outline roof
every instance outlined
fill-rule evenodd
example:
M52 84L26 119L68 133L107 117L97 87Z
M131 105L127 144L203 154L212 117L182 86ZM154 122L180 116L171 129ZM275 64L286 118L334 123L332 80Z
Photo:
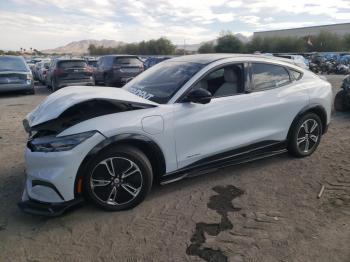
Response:
M209 64L216 61L229 58L256 58L261 59L261 58L274 61L280 61L289 62L289 60L272 56L268 56L263 54L221 54L216 53L214 54L205 54L189 55L172 58L171 61L180 62L186 62L204 64Z
M176 57L171 59L171 61L184 62L196 63L201 64L208 64L213 62L219 60L227 58L231 58L245 56L247 55L243 54L222 54L217 53L213 54L204 54L188 55Z
M307 29L318 28L328 27L339 26L350 26L350 23L340 23L336 24L329 24L321 25L307 26L303 27L289 28L285 29L269 30L253 32L255 33L259 33L274 32L286 31L297 30Z
M230 58L242 58L242 61L246 60L249 61L253 61L256 59L257 61L261 61L280 62L290 65L298 66L295 62L294 60L290 59L272 56L261 54L199 54L195 55L189 55L173 58L167 61L175 62L179 62L196 63L206 65L219 60Z
M103 55L99 57L139 57L137 55L133 55L123 54L113 54L109 55Z

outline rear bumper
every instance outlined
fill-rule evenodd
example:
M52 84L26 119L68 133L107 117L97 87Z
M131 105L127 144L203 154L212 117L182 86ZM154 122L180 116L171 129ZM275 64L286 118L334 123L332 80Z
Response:
M79 198L67 202L59 203L45 203L37 201L30 199L22 201L18 203L18 206L23 212L36 215L47 216L51 217L58 216L59 216L75 207L79 206L84 202L83 198Z
M28 84L0 84L0 92L20 91L24 91L27 90L29 91L33 89L34 87L33 82L32 82Z
M63 80L57 81L57 86L60 88L68 86L91 86L95 85L95 83L93 79L83 79L79 80Z

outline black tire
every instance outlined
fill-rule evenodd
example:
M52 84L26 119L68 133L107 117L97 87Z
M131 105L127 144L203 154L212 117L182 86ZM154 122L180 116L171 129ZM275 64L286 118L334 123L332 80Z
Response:
M34 95L35 93L35 88L34 87L29 91L27 91L27 94L30 95Z
M52 78L51 84L51 88L52 92L54 92L58 90L58 88L55 80L53 79Z
M322 127L322 123L320 118L317 114L313 113L307 113L299 118L296 122L292 127L288 141L288 152L292 155L296 157L306 157L311 155L317 148L321 140L322 132L323 132ZM314 123L318 123L314 130L312 130ZM309 130L305 130L305 124L306 122ZM303 137L305 139L303 142ZM314 137L317 136L317 139Z
M334 107L336 111L342 112L346 111L350 109L350 102L348 97L347 96L347 92L343 90L341 90L336 94L334 102Z
M153 183L153 176L151 163L144 153L134 147L123 145L110 148L102 152L89 164L88 169L89 170L84 180L84 191L94 204L101 208L111 211L118 211L133 208L143 201L150 191ZM133 174L123 178L124 173L125 175L129 163L131 168L133 166L130 162L134 163L135 172L131 169L130 173L134 172ZM111 169L110 163L113 163L116 176L111 176L109 171ZM94 178L96 186L92 186L92 181ZM107 168L107 161L109 164L109 170ZM130 194L131 190L135 195ZM131 188L138 189L133 191ZM102 181L103 185L98 183ZM125 190L126 187L129 191ZM126 169L123 171L120 169ZM103 162L107 160L104 164Z

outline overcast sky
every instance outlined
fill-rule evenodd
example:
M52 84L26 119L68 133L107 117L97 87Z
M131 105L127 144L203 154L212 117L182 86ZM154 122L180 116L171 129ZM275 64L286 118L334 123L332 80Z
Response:
M350 22L350 0L251 0L247 1L233 0L85 0L0 0L0 49L10 49L15 50L21 47L27 48L31 47L39 49L54 48L72 41L87 39L110 39L127 42L133 42L165 36L177 44L182 44L185 38L187 43L198 43L216 38L221 30L229 30L235 33L249 35L256 31L338 23Z

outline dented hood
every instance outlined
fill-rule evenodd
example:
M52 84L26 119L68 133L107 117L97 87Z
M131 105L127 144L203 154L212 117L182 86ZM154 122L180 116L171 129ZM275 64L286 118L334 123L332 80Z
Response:
M95 99L105 99L136 104L143 105L157 106L158 104L135 95L123 89L119 88L104 87L84 86L76 86L72 87L66 87L61 89L50 95L40 104L31 112L26 116L29 126L31 127L56 118L62 113L69 108L79 103Z

